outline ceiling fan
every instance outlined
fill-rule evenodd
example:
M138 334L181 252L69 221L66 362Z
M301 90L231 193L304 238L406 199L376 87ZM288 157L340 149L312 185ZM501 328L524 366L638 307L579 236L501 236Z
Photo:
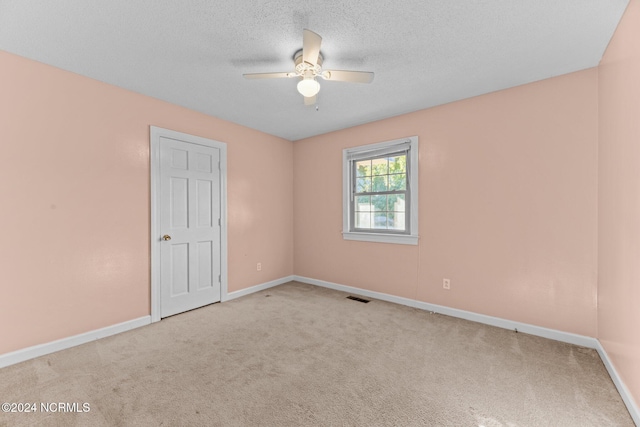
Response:
M320 85L316 78L319 77L325 80L362 83L371 83L374 77L374 72L335 70L322 70L323 57L320 51L320 47L322 39L319 35L312 31L305 29L303 31L303 47L294 54L295 71L291 72L255 73L243 74L244 78L251 79L278 78L301 78L297 85L297 89L304 97L304 105L313 105L316 103L317 95L320 89Z

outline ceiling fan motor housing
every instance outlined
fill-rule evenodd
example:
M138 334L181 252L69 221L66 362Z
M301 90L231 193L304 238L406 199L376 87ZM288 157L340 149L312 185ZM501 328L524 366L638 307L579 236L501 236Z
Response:
M309 70L312 71L313 75L321 75L321 68L323 61L323 57L322 53L318 53L317 63L316 65L310 64L303 61L303 48L295 52L293 57L295 65L296 74L303 76L307 73L304 73Z

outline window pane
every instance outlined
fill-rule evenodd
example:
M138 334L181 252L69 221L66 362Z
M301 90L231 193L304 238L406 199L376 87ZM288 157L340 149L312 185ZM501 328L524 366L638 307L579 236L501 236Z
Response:
M362 160L364 161L360 161L356 162L356 176L358 177L371 176L371 161L369 160Z
M374 211L386 211L387 209L387 197L386 195L383 195L379 196L371 196L371 202Z
M396 174L394 175L390 175L389 178L389 189L392 190L406 190L406 174Z
M356 228L371 228L371 213L367 212L357 212L355 215Z
M394 212L388 212L387 215L387 222L388 226L390 229L394 229L395 227L395 217Z
M370 192L371 190L371 178L359 178L357 179L356 192L359 193L366 192Z
M373 179L373 189L370 191L377 192L384 191L388 191L388 176L374 176Z
M396 195L389 195L388 198L387 211L394 211L405 212L405 194L398 194Z
M401 155L403 156L397 156L389 158L389 172L390 174L399 173L406 173L406 155Z
M387 229L387 218L386 213L382 212L377 212L374 214L372 228L377 229Z
M388 212L387 216L388 218L388 228L393 230L404 231L405 229L405 212Z
M388 170L388 159L386 158L379 158L381 159L376 159L372 160L372 171L374 176L386 175L389 173Z
M367 212L371 211L371 196L357 196L355 199L355 211L358 212Z

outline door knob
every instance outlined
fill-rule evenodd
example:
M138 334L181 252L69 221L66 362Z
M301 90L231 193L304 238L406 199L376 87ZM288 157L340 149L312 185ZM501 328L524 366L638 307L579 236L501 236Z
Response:
M171 240L171 236L169 235L165 235L161 238L165 241L167 241Z

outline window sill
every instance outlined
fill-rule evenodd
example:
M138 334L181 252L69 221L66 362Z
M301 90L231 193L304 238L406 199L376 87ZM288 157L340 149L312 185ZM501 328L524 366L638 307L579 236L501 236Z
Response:
M381 234L375 233L352 232L343 232L343 239L348 240L372 242L387 243L397 244L416 245L418 244L418 236L414 235Z

